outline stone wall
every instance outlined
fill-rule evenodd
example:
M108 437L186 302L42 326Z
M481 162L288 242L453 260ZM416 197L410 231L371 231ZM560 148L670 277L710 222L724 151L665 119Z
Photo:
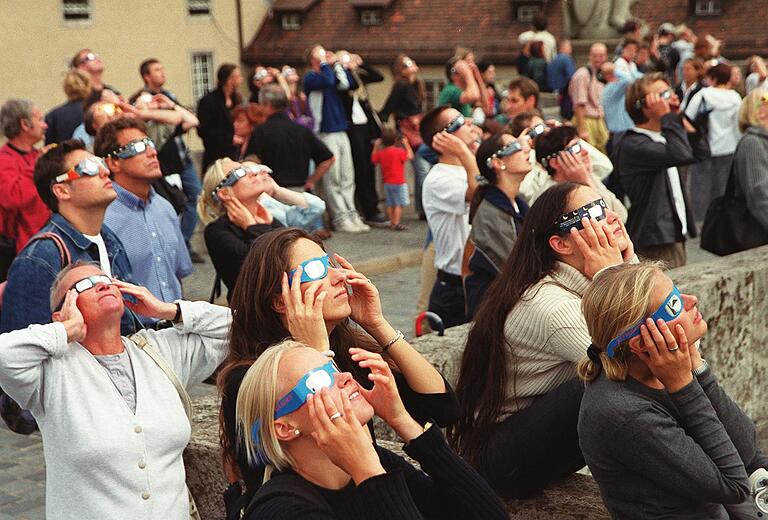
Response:
M768 246L701 264L696 264L670 271L670 275L681 291L698 296L702 314L709 324L709 332L702 343L702 352L732 398L743 407L757 423L759 441L763 449L768 450L768 301ZM218 520L223 518L223 503L220 497L225 485L221 469L218 441L217 402L212 396L195 400L194 434L185 455L189 484L199 504L204 520ZM589 477L575 474L571 479L532 500L509 502L511 519L557 518L564 519L607 518L595 482ZM414 340L413 345L444 374L449 381L455 383L462 349L466 338L467 326L450 328L443 337L432 334ZM377 437L393 440L391 433L377 424ZM397 449L397 444L390 444L391 449Z

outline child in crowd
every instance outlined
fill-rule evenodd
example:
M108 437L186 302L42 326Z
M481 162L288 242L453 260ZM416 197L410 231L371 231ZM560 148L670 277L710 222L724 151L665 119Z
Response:
M406 225L401 223L402 209L409 204L409 196L408 187L405 180L404 169L405 162L413 159L413 152L407 140L403 138L398 138L396 131L391 128L384 128L381 138L376 140L371 158L372 164L380 164L385 189L386 197L387 214L390 220L390 229L396 231L403 231L408 229Z

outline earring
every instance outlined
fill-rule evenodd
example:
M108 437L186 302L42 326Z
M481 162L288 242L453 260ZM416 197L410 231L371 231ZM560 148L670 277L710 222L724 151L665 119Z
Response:
M301 435L300 434L300 431L297 429L294 430L294 435L297 436Z
M500 170L502 170L503 171L507 169L506 167L507 166L502 163Z

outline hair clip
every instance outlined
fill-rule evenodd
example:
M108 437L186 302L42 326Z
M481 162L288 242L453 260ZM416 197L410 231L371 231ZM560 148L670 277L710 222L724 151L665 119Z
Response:
M590 360L598 366L602 366L602 361L600 355L600 351L593 345L595 344L590 344L587 350L587 355Z

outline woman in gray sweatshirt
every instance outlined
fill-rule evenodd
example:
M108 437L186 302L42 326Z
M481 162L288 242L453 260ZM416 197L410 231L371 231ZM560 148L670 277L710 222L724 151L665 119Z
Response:
M768 458L757 448L755 427L749 417L730 399L700 355L698 345L708 328L699 311L697 297L680 292L655 262L632 265L624 264L606 269L597 276L582 298L582 308L593 343L578 368L579 376L587 382L578 423L580 445L586 461L599 485L604 503L614 518L631 519L714 519L757 518L754 502L749 503L752 488L748 473L762 474L768 466Z

